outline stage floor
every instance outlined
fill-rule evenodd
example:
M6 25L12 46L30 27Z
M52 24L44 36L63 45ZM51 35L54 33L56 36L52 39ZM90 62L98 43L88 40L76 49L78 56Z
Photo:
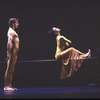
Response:
M95 85L95 87L87 86L68 86L64 87L24 87L18 88L18 90L13 92L9 91L4 91L2 87L0 90L0 100L1 98L6 99L21 99L19 98L26 99L24 98L28 99L29 97L29 99L33 98L33 99L37 98L35 99L41 98L39 99L43 98L42 99L44 98L47 99L51 98L49 99L56 98L100 98L100 87L96 87Z

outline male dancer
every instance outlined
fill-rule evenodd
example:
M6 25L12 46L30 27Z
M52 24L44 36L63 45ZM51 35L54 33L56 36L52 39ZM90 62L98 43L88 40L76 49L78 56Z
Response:
M4 78L4 86L5 84L4 90L17 90L17 89L12 87L12 78L14 70L15 65L17 58L18 51L19 47L19 39L18 34L14 31L17 27L18 29L19 22L18 24L18 19L14 18L10 18L8 23L9 25L9 29L7 34L8 38L7 47L7 58L6 59L7 63L7 67Z

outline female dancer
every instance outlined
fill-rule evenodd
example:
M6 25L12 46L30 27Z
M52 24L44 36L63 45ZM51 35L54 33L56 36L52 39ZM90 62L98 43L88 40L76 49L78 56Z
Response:
M55 27L54 27L48 32L51 33L52 33L56 35L57 46L56 49L55 57L57 60L61 60L62 62L62 69L60 77L60 79L65 79L69 77L75 72L78 70L76 69L79 69L83 61L86 57L90 57L91 56L90 51L91 53L90 48L87 53L83 53L76 49L72 47L71 47L67 49L65 49L66 45L68 47L72 42L64 37L65 36L60 35L60 29Z

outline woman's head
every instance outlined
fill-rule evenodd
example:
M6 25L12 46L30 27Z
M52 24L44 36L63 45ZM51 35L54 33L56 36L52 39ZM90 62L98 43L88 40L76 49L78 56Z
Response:
M51 33L59 35L57 34L60 34L60 29L55 27L54 27L47 33L51 34Z
M55 27L54 27L51 29L55 32L60 32L60 29Z

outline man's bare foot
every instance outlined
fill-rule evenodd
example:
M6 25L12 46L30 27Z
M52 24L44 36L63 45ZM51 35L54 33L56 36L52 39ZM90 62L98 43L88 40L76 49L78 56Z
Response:
M10 91L19 90L16 88L5 86L4 89L5 90L9 91L10 89Z

